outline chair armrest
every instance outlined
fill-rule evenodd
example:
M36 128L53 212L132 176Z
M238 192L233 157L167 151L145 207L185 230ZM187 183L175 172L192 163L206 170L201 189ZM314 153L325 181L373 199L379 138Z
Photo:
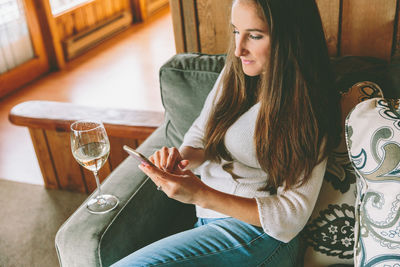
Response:
M28 127L46 188L61 189L90 193L97 187L91 173L77 164L70 152L69 138L70 124L74 121L87 118L95 118L103 121L111 143L109 160L100 171L99 175L101 181L126 158L127 154L121 148L125 144L135 148L141 144L163 121L163 114L160 112L105 108L89 107L67 103L44 101L27 101L12 108L9 114L9 120L14 124ZM59 153L64 151L68 153Z
M38 128L66 132L70 132L70 124L74 121L87 118L95 118L102 121L109 135L125 138L134 136L138 139L143 139L147 137L158 127L163 123L163 114L162 112L121 109L90 107L68 103L49 101L28 101L19 104L12 108L9 114L9 120L14 124L31 128Z
M137 168L138 162L129 156L111 174L102 185L102 192L119 197L120 203L116 210L100 215L91 214L86 209L86 202L82 204L72 216L65 222L56 235L56 246L61 266L108 266L121 258L146 245L172 233L186 229L193 223L193 206L185 205L170 199L161 191L157 191L155 185ZM164 144L164 134L165 128L161 127L137 149L145 155L149 155ZM184 214L187 219L180 220Z

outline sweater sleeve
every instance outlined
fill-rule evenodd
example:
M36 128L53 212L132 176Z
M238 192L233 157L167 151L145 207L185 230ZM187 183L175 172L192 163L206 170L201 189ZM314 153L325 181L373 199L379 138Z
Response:
M256 197L259 215L262 227L265 233L283 242L288 242L294 238L305 226L313 210L321 188L325 171L326 170L327 158L314 167L309 180L304 184L302 186L284 191L278 189L278 194L265 197Z
M220 74L215 83L212 89L208 95L203 106L202 110L200 114L193 123L185 135L181 147L188 146L196 148L204 148L204 134L205 128L209 118L209 116L213 108L214 104L216 100L216 95L220 92L219 88L220 88L221 79L224 68Z

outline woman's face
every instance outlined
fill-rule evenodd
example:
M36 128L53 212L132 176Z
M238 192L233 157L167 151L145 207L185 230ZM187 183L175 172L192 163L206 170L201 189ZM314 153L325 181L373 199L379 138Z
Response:
M266 68L269 62L270 48L270 39L267 25L258 15L255 4L249 1L238 0L233 4L231 17L232 19L232 25L234 29L233 33L235 34L235 56L240 58L244 73L249 76L256 76L262 73Z

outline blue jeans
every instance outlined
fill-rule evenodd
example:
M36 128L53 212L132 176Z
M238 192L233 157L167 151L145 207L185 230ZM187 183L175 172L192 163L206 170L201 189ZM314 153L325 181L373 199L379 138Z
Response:
M262 228L248 224L233 218L222 218L220 219L199 219L194 228L165 238L149 245L131 254L114 264L113 267L132 266L200 266L211 267L258 266L289 267L296 266L299 250L299 241L297 237L288 243L281 242L264 233Z

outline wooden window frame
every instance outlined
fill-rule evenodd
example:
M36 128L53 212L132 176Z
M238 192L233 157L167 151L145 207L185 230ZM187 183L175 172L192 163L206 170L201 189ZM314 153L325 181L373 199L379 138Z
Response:
M34 52L34 58L0 75L0 98L1 98L16 89L35 79L45 73L49 70L48 58L42 36L39 20L36 13L33 0L23 0L25 11L26 19L31 39Z

